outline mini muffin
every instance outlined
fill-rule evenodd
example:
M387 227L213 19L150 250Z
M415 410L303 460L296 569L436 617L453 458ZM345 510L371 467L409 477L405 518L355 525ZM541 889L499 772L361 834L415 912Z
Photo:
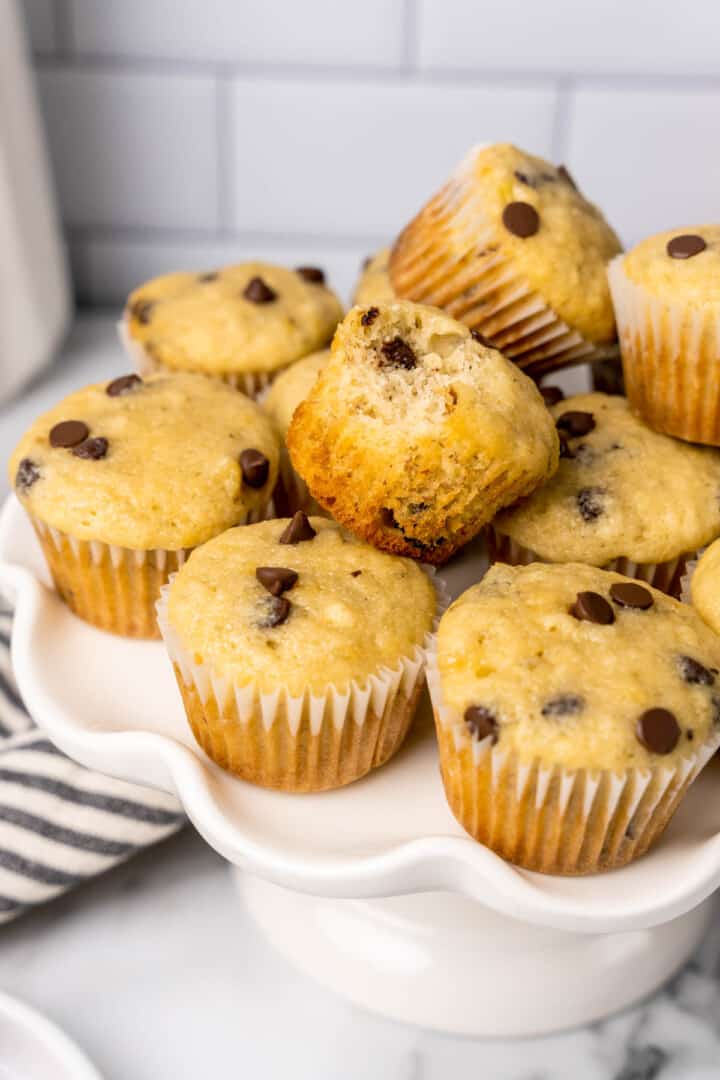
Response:
M330 356L330 350L324 350L311 354L291 365L277 377L262 402L263 408L271 418L283 442L280 463L280 477L274 498L277 511L291 514L301 508L307 513L317 513L320 509L310 495L305 483L293 468L288 454L284 446L292 417L297 407L308 395Z
M363 305L391 303L397 299L389 274L390 248L384 248L366 261L362 269L361 275L356 285L353 298L353 304Z
M123 335L142 373L156 370L189 371L222 378L253 397L258 395L285 366L327 345L343 312L336 294L326 286L322 270L307 266L294 270L259 262L248 262L201 274L181 272L158 277L131 293L125 311Z
M704 621L715 633L720 635L720 539L709 546L695 565L689 569L689 599Z
M598 209L580 193L569 172L506 143L473 148L445 186L401 233L390 255L390 279L398 296L438 306L485 336L493 345L534 376L579 361L596 360L615 352L615 324L606 275L606 263L621 250L619 240Z
M347 784L386 762L399 748L409 728L421 688L427 639L436 611L435 590L427 574L411 561L386 555L348 535L336 523L298 513L291 519L275 520L229 531L196 550L165 592L157 613L191 726L198 743L217 764L252 783L288 791L319 791Z
M158 637L154 607L160 588L183 562L188 551L231 526L265 517L278 472L279 444L270 421L252 401L223 383L192 374L151 376L144 381L134 374L76 391L36 421L21 439L10 460L10 480L36 531L60 596L78 616L103 629L130 637Z
M646 239L622 257L615 258L609 267L609 279L618 322L626 391L634 410L654 429L691 441L720 446L720 229L720 225L705 225L671 230Z
M436 645L428 657L428 680L435 713L445 791L453 813L469 834L504 858L526 868L548 873L581 874L619 867L642 855L664 830L686 790L720 742L720 642L691 607L620 575L578 564L534 565L525 567L493 566L481 583L466 591L441 618Z
M550 407L562 441L561 460L556 476L527 499L498 515L489 530L489 547L494 558L516 564L540 560L550 562L581 562L644 579L660 589L677 594L687 560L694 558L697 550L720 535L720 452L709 448L694 447L653 431L633 415L625 398L594 393L574 396Z
M480 531L500 508L527 494L552 475L557 466L559 444L553 421L534 384L498 352L477 341L466 327L437 310L405 302L352 309L335 334L331 357L307 398L295 411L288 434L288 447L294 465L319 503L348 528L382 549L440 564Z

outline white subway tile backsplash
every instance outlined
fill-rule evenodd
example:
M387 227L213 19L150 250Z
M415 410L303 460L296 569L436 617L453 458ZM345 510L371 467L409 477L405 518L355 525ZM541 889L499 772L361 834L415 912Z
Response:
M720 155L717 138L720 113L720 92L646 91L595 88L578 90L571 103L566 158L568 166L603 208L628 245L649 234L669 228L720 219Z
M133 57L245 63L351 66L398 66L403 55L404 0L367 0L350 11L346 5L335 0L307 0L284 3L252 3L233 0L183 0L179 5L176 0L125 0L121 3L110 3L106 0L71 0L75 45L81 53L123 55Z
M446 178L449 171L473 143L508 138L543 154L550 151L556 92L547 86L437 86L388 83L356 84L341 81L318 83L236 80L230 91L229 120L231 128L232 199L231 223L236 229L378 236L394 234Z
M213 78L164 74L160 75L61 68L42 72L40 86L52 157L65 221L72 225L139 226L214 228L217 224L217 187L216 90Z
M578 0L546 0L541 4L486 3L475 0L419 0L419 64L425 68L462 68L484 73L489 71L591 73L666 73L720 75L720 4L715 0L692 0L684 5L674 0L605 0L601 3Z
M31 48L38 53L51 53L57 47L54 4L58 0L22 0L22 11Z

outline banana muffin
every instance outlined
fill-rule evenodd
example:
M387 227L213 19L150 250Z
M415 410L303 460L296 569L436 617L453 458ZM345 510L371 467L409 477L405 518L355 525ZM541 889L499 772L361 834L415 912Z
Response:
M705 622L716 634L720 635L720 540L717 540L706 549L698 561L691 569L689 575L689 597L693 605Z
M496 512L550 477L557 467L559 442L552 419L535 385L501 354L478 341L466 327L437 310L405 302L352 309L336 332L331 357L305 401L295 411L288 434L288 446L293 464L318 502L345 526L382 549L440 564L480 531Z
M375 255L368 259L363 267L361 275L356 284L352 302L357 305L383 304L392 302L398 299L389 276L389 270L390 248L383 248Z

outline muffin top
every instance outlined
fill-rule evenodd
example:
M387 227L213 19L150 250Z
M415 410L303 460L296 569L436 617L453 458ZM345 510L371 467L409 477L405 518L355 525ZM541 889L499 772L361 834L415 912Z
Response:
M423 232L437 229L435 204L442 204L449 218L445 236L448 258L460 261L477 246L478 231L486 224L493 231L492 245L476 252L479 274L483 272L482 259L490 254L496 264L498 252L567 325L595 344L614 341L616 336L614 315L606 275L606 263L621 250L620 242L598 208L582 195L569 173L508 143L475 147L462 162L444 189L400 236L397 247L414 244L412 233L424 217ZM391 277L397 285L392 256L390 266ZM469 270L465 272L470 285L473 279Z
M402 657L412 656L431 628L436 606L435 591L427 575L412 561L382 553L344 532L336 523L298 513L293 519L278 519L229 530L194 552L170 586L167 622L184 650L197 662L240 685L256 682L265 693L284 686L295 696L307 689L321 695L331 684L343 690L351 680L363 684L382 667L395 667Z
M195 546L265 507L275 484L279 456L278 441L271 424L260 408L236 390L198 374L154 375L143 381L135 374L77 390L39 418L24 435L10 458L9 473L18 495L29 514L80 540L96 540L133 549L177 549Z
M497 516L496 529L550 562L577 561L600 566L623 556L638 562L663 562L701 547L720 534L720 450L701 448L655 432L633 415L625 398L595 393L573 396L550 407L564 444L556 476L527 499Z
M322 350L311 354L292 364L275 379L262 403L264 409L274 421L276 428L284 439L296 408L308 395L330 355L330 350Z
M692 604L706 623L715 633L720 634L720 539L709 546L697 563L691 578L690 587Z
M438 634L438 664L444 701L448 708L441 722L455 726L460 738L491 739L527 762L538 760L542 765L620 771L630 768L671 767L692 754L713 734L720 718L720 640L708 629L693 609L651 588L617 574L578 564L553 566L535 563L525 567L493 566L481 583L462 594L442 617Z
M217 374L273 371L327 344L342 316L342 307L335 293L325 286L323 271L309 266L293 270L260 262L248 262L206 273L179 272L159 277L141 286L130 295L125 313L130 337L144 347L154 359L168 368Z
M366 261L356 285L353 300L354 304L360 305L389 303L397 299L389 274L390 248L382 248L377 254Z
M678 228L649 237L628 252L622 260L622 267L629 278L655 295L698 308L720 304L720 225L702 225Z

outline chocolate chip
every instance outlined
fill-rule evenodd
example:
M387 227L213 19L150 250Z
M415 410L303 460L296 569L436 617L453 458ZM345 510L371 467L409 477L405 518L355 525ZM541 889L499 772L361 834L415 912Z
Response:
M653 606L654 600L651 592L643 586L632 582L612 583L609 591L611 599L621 607L646 610Z
M244 482L253 489L259 489L267 482L270 466L268 458L261 452L255 449L249 448L242 451L239 457L239 461Z
M380 519L381 523L385 528L398 529L399 525L392 509L391 508L383 507L380 511Z
M592 413L574 410L570 410L561 414L556 421L556 427L560 430L566 432L570 438L581 437L591 432L596 426L595 420Z
M569 693L557 695L547 701L541 710L542 716L562 716L575 714L583 710L585 703L584 698L580 695Z
M496 348L490 340L477 330L474 329L470 331L472 339L479 344L487 348Z
M373 260L373 256L366 256L362 262L362 271L366 271L371 264Z
M700 236L696 234L682 234L671 239L667 244L666 249L669 256L675 259L685 259L690 258L700 253L706 249L707 245L704 239Z
M360 576L362 574L362 570L355 570L351 572L351 576L356 577Z
M110 382L106 387L106 394L112 397L121 396L131 391L143 383L140 376L136 374L128 374L117 378Z
M526 202L520 201L515 201L506 205L503 211L502 218L503 224L510 233L520 238L527 238L536 234L540 226L540 218L535 208Z
M521 183L532 188L537 187L536 183L532 181L530 177L526 174L518 170L515 170L514 173L515 178Z
M682 679L688 684L709 686L714 685L717 672L709 669L693 658L686 655L680 655L677 659L678 668Z
M571 449L566 436L561 432L558 433L560 447L559 454L560 458L574 459L576 455Z
M141 324L146 325L150 323L152 311L155 305L155 301L149 300L136 300L131 307L131 315Z
M609 625L615 622L615 615L611 606L605 598L593 591L582 591L577 594L576 601L570 609L570 614L579 620L602 625Z
M72 448L72 454L79 458L89 460L100 460L106 457L109 446L108 440L102 437L89 438Z
M577 185L567 168L561 164L558 168L558 176L568 184L575 190L577 191L578 189Z
M373 305L363 313L360 320L362 325L366 327L371 326L379 314L379 309Z
M681 731L676 718L672 712L664 708L656 707L645 711L638 719L635 731L638 741L648 750L653 753L663 755L671 753L675 748L680 737Z
M381 351L386 360L388 365L396 367L401 367L407 370L413 369L416 365L417 359L413 350L408 343L398 336L383 343L381 347Z
M604 508L602 501L603 490L598 488L583 488L578 491L576 498L578 510L584 521L591 522L595 520L603 514Z
M218 279L219 275L218 271L211 271L198 275L197 280L200 283L209 283L213 282Z
M15 486L18 491L23 492L27 491L40 477L40 472L38 467L30 458L25 458L20 461L15 478Z
M278 596L294 587L298 579L298 573L291 569L280 567L257 567L255 573L256 579L271 595Z
M544 402L549 407L555 405L564 399L564 393L562 388L552 385L538 387Z
M479 741L491 736L493 744L497 742L499 737L497 720L492 711L483 706L469 706L464 712L464 721L472 736Z
M296 273L308 282L320 284L324 284L325 280L325 275L323 270L319 268L310 266L302 266L296 268Z
M53 426L49 433L49 441L51 446L57 448L70 448L76 446L84 441L89 436L89 428L84 422L75 420L67 420L59 423Z
M291 604L289 600L282 596L270 596L265 603L266 613L259 621L257 625L261 628L274 628L284 623L287 619L291 610Z
M244 298L253 303L262 304L274 301L277 297L277 293L259 276L254 276L248 283L243 293Z
M311 540L317 535L306 514L302 511L297 511L282 533L279 539L279 543L284 544L295 544L302 542Z

